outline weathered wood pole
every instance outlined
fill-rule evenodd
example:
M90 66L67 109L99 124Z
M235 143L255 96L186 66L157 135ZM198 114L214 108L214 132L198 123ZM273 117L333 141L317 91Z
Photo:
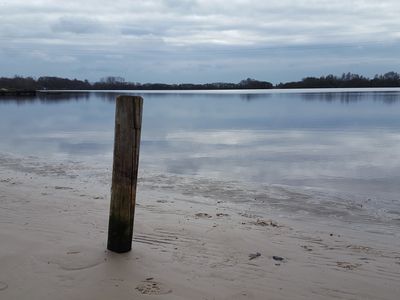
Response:
M115 131L113 166L109 223L107 248L114 252L121 253L131 251L135 208L140 142L142 117L143 99L137 96L118 96L116 100Z

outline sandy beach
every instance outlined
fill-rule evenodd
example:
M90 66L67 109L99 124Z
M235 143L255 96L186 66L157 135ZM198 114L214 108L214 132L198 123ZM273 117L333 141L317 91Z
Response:
M368 219L362 204L352 203L340 206L337 199L321 204L312 203L317 192L298 191L282 186L253 187L232 181L220 181L204 178L152 173L141 170L132 251L125 254L114 254L106 250L110 187L110 171L105 169L92 169L80 163L50 163L28 158L20 158L2 155L0 161L0 299L323 299L397 299L400 292L400 257L398 233L398 221L384 222L380 219Z

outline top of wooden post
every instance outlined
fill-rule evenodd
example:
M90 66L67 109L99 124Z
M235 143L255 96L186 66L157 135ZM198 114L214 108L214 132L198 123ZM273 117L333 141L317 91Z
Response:
M139 129L141 128L142 118L142 114L141 114L143 106L143 98L139 96L119 95L116 100L117 102L117 108L118 106L118 102L131 101L133 102L133 110L134 128Z

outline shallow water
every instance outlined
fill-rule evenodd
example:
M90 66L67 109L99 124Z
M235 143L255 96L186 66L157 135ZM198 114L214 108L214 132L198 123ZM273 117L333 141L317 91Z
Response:
M385 203L388 211L397 212L400 190L400 90L369 90L363 91L330 90L304 91L274 91L270 92L250 91L165 93L161 92L143 93L133 92L129 94L140 94L145 98L140 165L141 170L148 170L163 174L187 175L219 180L232 180L263 185L280 185L318 188L351 194ZM53 162L83 162L107 170L111 169L114 122L114 99L119 92L92 92L88 93L46 93L34 98L0 98L0 153L4 156L25 157Z

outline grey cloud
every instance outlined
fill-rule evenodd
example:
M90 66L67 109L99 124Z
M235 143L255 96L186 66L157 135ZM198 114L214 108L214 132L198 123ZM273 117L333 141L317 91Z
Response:
M55 32L70 33L81 34L94 33L102 31L103 27L101 23L94 19L85 17L76 17L67 16L59 18L56 23L52 25L52 30Z
M144 29L137 27L125 27L121 28L121 33L124 35L129 35L138 36L149 35L153 34L154 31L148 29Z
M198 1L194 0L164 0L162 1L165 8L168 8L175 11L179 11L184 13L193 12L198 8Z

